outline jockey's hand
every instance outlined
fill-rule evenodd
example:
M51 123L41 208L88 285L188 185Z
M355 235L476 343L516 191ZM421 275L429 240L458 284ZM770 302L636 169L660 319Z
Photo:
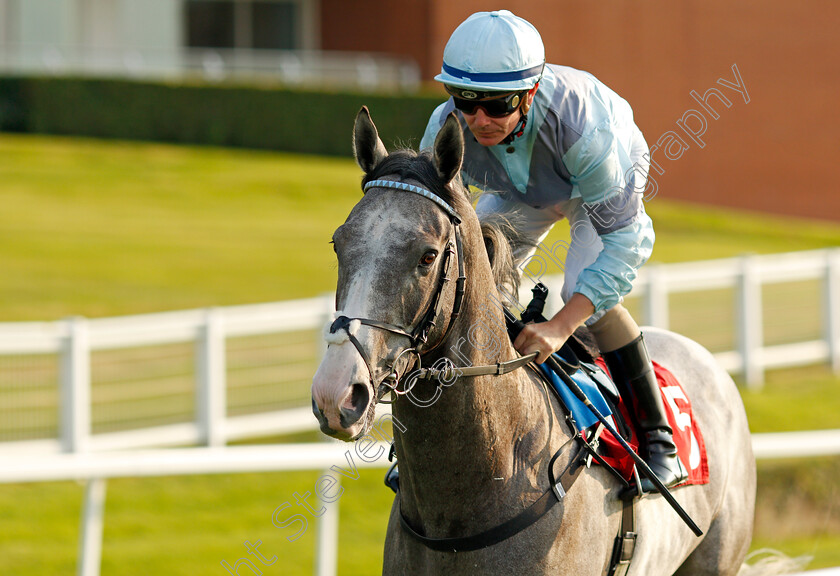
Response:
M583 294L575 293L561 310L549 321L537 324L527 324L514 341L514 348L523 355L539 352L535 362L544 363L550 355L561 348L566 341L580 325L594 313L594 307L591 301Z
M552 353L560 349L573 332L574 328L569 329L558 322L556 324L553 320L536 324L529 324L524 327L515 340L514 346L523 356L535 352L539 353L535 361L539 363L544 363Z

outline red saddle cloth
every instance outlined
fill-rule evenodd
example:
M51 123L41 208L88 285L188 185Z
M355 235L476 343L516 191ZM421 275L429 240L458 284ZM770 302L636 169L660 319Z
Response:
M659 385L668 420L674 433L674 438L679 457L688 472L688 478L682 485L706 484L709 480L709 473L706 449L702 434L694 417L690 401L684 389L671 372L657 363L653 362L654 369ZM613 466L629 481L633 476L634 462L611 433L604 431L600 439L601 452L606 462ZM634 428L623 400L618 407L629 427ZM633 429L633 435L629 442L638 452L638 432ZM599 358L595 361L603 369L608 372L603 359Z

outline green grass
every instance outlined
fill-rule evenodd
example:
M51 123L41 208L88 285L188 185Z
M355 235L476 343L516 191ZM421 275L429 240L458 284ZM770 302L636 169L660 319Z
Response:
M352 161L268 153L0 134L0 321L51 320L73 315L94 317L309 297L335 289L335 263L327 241L360 196L360 172ZM263 569L264 574L311 574L315 529L312 523L299 541L287 542L288 531L271 526L271 513L277 506L312 488L319 473L253 474L114 480L108 483L102 574L225 574L219 563L245 557L243 542L262 540L260 551L279 562ZM840 246L840 226L674 203L662 194L647 204L658 231L654 261L671 262ZM814 554L813 567L840 565L840 500L835 479L840 472L836 460L762 464L755 548L771 546L792 555ZM0 572L27 576L74 573L83 486L65 482L0 486ZM754 432L840 427L840 381L822 366L769 373L764 391L742 393ZM384 533L391 497L381 482L383 470L372 470L346 482L341 500L340 575L379 574ZM134 398L121 398L117 384L144 390L148 387L132 367L151 366L147 354L119 351L95 357L94 418L103 431L136 410ZM731 333L715 329L731 317L731 293L680 296L672 303L672 325L715 350L731 346ZM815 333L813 285L798 285L765 292L768 338L773 342ZM255 374L266 372L272 379L287 359L272 357L268 351L279 344L273 340L253 359L254 343L244 343L232 358L231 399L241 413L272 399ZM23 358L9 368L42 383L55 380L55 359ZM44 414L54 415L42 426L55 427L55 404L47 390L33 386L30 401L42 408L19 424L37 423ZM168 389L171 394L189 394L191 364L186 352L175 354L169 372L187 376ZM789 320L779 311L804 293L805 307L793 308ZM188 413L191 405L169 398L170 408ZM549 241L568 233L559 225ZM315 434L303 434L295 441L312 440Z
M360 196L360 171L350 159L328 159L288 154L0 134L0 266L0 321L52 320L74 315L93 317L309 297L335 289L334 255L325 244ZM658 233L653 261L670 262L835 246L840 244L840 226L677 204L660 195L647 203ZM569 234L560 224L549 241Z
M360 172L351 161L265 153L4 135L0 139L0 263L0 317L2 321L53 319L74 315L93 317L219 305L271 301L312 296L335 288L334 256L326 242L360 196Z
M764 388L760 390L748 390L741 386L741 395L746 408L752 432L778 432L808 429L840 429L840 378L830 372L829 367L822 365L768 371Z
M673 262L722 258L747 254L762 254L840 247L840 227L835 223L774 216L731 209L723 209L669 201L664 193L646 203L646 209L653 219L657 238L652 261Z
M756 523L756 531L751 549L771 548L780 550L792 557L807 556L814 557L808 568L840 566L840 484L836 481L840 470L840 458L813 459L805 461L772 461L759 463Z

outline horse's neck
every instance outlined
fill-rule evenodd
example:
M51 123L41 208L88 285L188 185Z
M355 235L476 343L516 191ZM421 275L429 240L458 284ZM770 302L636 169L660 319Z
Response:
M450 519L469 514L496 513L530 500L529 493L541 494L546 483L543 475L549 457L561 442L565 429L556 415L550 415L550 403L543 388L528 369L522 368L506 375L463 378L444 388L437 401L426 407L419 407L403 397L394 407L394 415L405 429L397 438L397 451L401 473L401 499L404 512L425 522L439 522L442 530ZM465 299L464 313L439 351L457 365L489 365L518 357L509 342L500 308L489 303L486 293ZM434 384L424 383L416 386L415 397L426 399L433 398ZM473 510L480 505L482 512Z

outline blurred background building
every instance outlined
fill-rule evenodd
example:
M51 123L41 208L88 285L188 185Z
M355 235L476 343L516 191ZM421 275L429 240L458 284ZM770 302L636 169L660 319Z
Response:
M0 66L5 73L47 73L117 75L144 78L197 76L212 80L234 79L277 80L289 84L353 86L375 88L386 85L407 89L416 88L420 80L418 64L413 60L375 46L355 53L342 46L323 50L321 39L321 8L319 0L0 0Z
M840 151L840 119L835 102L840 89L840 37L834 32L840 17L840 3L824 0L746 2L726 0L669 2L649 0L604 3L581 0L511 0L499 5L477 0L401 0L395 3L378 0L0 0L0 73L126 75L132 77L195 77L217 81L231 79L274 80L290 86L334 86L406 92L428 84L439 68L445 42L456 25L474 11L506 7L536 24L544 39L549 61L589 70L632 103L637 122L652 145L693 110L705 118L701 145L684 136L687 147L678 160L660 161L659 191L669 197L803 216L840 220L840 203L834 166ZM718 80L734 81L732 65L739 69L749 100L730 90L732 107L718 107L719 118L712 118L691 96L691 90L703 95L711 88L723 89Z

